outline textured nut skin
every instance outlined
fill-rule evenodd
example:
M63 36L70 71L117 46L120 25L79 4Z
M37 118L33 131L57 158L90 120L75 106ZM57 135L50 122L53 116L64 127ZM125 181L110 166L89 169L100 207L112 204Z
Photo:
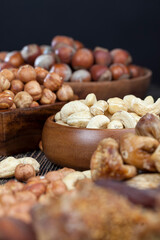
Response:
M84 44L81 42L77 40L74 40L74 48L77 50L83 48L84 48Z
M34 107L38 107L39 105L39 103L35 101L33 101L30 106L31 108Z
M111 54L113 63L121 63L127 65L131 63L132 62L132 58L130 54L125 50L121 49L114 49L109 53Z
M10 88L13 93L17 94L18 92L23 91L24 87L24 85L22 81L20 80L15 79L15 81L14 79L11 83L11 88Z
M110 52L108 51L109 50L101 47L96 47L93 52L94 57L95 59L95 63L97 64L109 66L111 64L112 60L112 58Z
M106 138L101 141L98 146L96 150L93 154L91 160L91 171L92 179L95 180L102 178L106 178L113 179L121 180L130 178L134 177L137 173L135 166L125 165L124 166L122 158L119 152L119 146L115 139L110 138Z
M40 102L42 105L53 104L56 100L56 94L51 91L50 89L44 88L42 92L42 96L41 97Z
M17 93L14 99L14 103L15 103L17 108L26 108L30 106L33 100L32 96L28 93L24 91L20 91L22 92Z
M72 73L72 71L70 67L68 67L70 66L64 63L60 63L58 64L53 64L55 65L51 68L50 72L54 72L61 76L64 82L65 81L69 81L71 77Z
M112 75L110 70L109 70L107 66L100 65L96 64L97 65L93 65L90 70L92 78L95 81L110 81L112 79Z
M142 117L138 122L135 128L136 133L139 135L143 136L147 136L152 137L156 139L160 142L160 120L155 115L148 113Z
M63 182L62 180L59 180L52 182L47 186L46 193L48 193L52 195L57 195L57 196L61 195L67 191L67 187L66 186Z
M0 93L0 109L6 109L10 108L13 104L13 98L7 93L4 92Z
M1 74L0 75L0 92L5 91L3 90L8 90L10 87L10 82L6 77Z
M131 64L132 65L128 65L128 68L130 75L131 78L135 78L141 76L141 68L138 66Z
M59 89L56 94L57 94L57 96L58 100L63 101L68 101L73 98L74 93L72 88L68 85L62 85L61 89L60 87Z
M55 48L55 56L57 63L63 63L70 64L70 63L72 59L72 57L75 53L75 49L72 47L66 44L62 43L58 44L57 44Z
M30 178L35 176L36 174L34 169L32 165L28 164L21 164L17 165L17 166L15 170L15 177L17 180L25 182L26 181Z
M41 55L36 58L34 64L35 67L39 67L44 68L44 69L49 70L54 63L55 61L52 55L46 54L45 55Z
M7 69L3 69L0 73L2 75L11 82L15 77L14 72L13 74L12 70Z
M13 68L13 65L9 64L11 63L5 62L0 62L0 71L4 69L9 69Z
M82 69L80 68L88 69L93 65L94 61L94 59L92 51L86 48L82 48L78 50L77 50L75 54L73 55L72 60L72 67L75 69Z
M15 95L11 90L5 90L4 93L8 94L10 97L14 99Z
M29 64L33 65L36 58L40 55L41 55L41 51L40 47L36 44L29 44L31 45L24 46L21 51L21 54L25 62Z
M17 67L21 66L24 62L23 58L20 52L16 51L14 51L9 53L8 53L5 58L5 62L6 62L10 63L13 67Z
M42 194L44 194L46 191L46 185L43 183L38 182L40 183L36 183L30 184L28 186L28 183L25 185L24 190L30 191L34 194L35 194L38 199Z
M57 36L59 35L55 36L52 40L51 45L53 49L54 49L57 44L62 43L66 44L72 47L74 47L74 41L71 37L63 36Z
M35 67L36 76L36 80L41 84L43 84L44 80L48 73L49 72L45 69L40 67Z
M135 166L136 168L144 170L155 171L156 169L154 161L151 160L151 156L156 149L158 147L159 143L157 140L150 137L148 137L138 136L131 133L129 133L123 135L120 140L120 151L123 158L124 162Z
M74 71L71 77L70 81L73 82L87 82L91 81L91 76L90 72L84 69L82 69Z
M11 70L14 75L14 79L17 79L18 78L17 75L19 69L17 68L10 68L10 72Z
M128 68L123 64L118 63L114 63L116 64L112 64L110 67L110 70L112 74L112 79L115 80L124 79L128 79L130 76Z
M44 80L44 84L43 84L44 86L52 91L56 91L57 90L61 87L63 82L62 77L61 77L57 74L53 72L52 73L48 73L45 79Z
M24 89L24 91L28 92L32 97L34 101L39 100L41 98L42 94L42 90L39 83L37 81L33 80L25 84Z
M29 82L29 81L37 79L36 78L36 72L34 68L32 66L28 65L23 65L25 66L20 67L17 74L19 80L20 80L25 83Z

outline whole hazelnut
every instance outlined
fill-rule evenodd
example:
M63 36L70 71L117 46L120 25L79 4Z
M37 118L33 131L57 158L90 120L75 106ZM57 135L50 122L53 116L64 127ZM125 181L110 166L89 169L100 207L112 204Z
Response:
M54 72L61 76L64 82L65 81L69 81L71 77L72 73L72 71L70 67L68 67L70 66L64 63L60 63L58 64L53 64L55 65L51 68L50 72Z
M55 53L54 51L56 60L59 63L63 63L70 64L70 63L72 59L72 57L75 53L75 49L72 47L66 44L63 43L57 44L55 48Z
M93 65L94 61L94 59L92 51L86 48L82 48L78 50L77 50L75 54L73 55L72 60L72 67L75 69L82 69L80 68L88 69Z
M108 51L109 50L101 47L96 47L93 52L94 58L95 58L95 62L96 64L105 65L109 66L111 64L112 60L112 58L110 52Z
M14 102L10 108L11 109L16 109L16 106Z
M10 88L10 81L4 76L0 73L0 92L1 92Z
M42 55L43 54L48 54L52 53L52 47L49 45L41 45L40 47Z
M41 55L41 51L40 47L36 44L30 44L28 45L23 47L21 51L21 54L25 62L29 64L33 65L36 58L40 55Z
M54 49L57 44L62 43L66 44L72 47L74 47L74 41L71 37L63 36L57 36L59 35L55 36L52 40L51 45L53 49Z
M84 69L79 69L81 70L77 70L74 72L73 73L70 80L72 82L87 82L91 81L91 76L90 72Z
M14 102L17 108L26 108L30 106L33 100L32 96L28 93L24 91L20 91L22 92L17 93L14 99Z
M11 90L10 90L4 90L4 93L8 94L13 100L15 95Z
M40 67L36 67L35 69L36 75L36 80L41 84L43 84L44 80L48 73L49 72L45 69Z
M44 90L43 88L42 96L40 100L40 103L43 105L51 104L55 103L56 99L56 94L54 93L49 89L45 88Z
M132 64L127 66L129 67L128 68L130 75L131 78L135 78L141 76L141 71L140 67Z
M124 79L128 79L130 75L129 72L128 68L123 64L115 63L116 64L112 64L109 69L110 69L110 70L112 74L112 79L115 80Z
M18 164L16 168L15 169L15 177L18 181L22 181L24 182L28 180L30 178L35 176L36 174L34 169L32 165L28 164Z
M97 65L93 65L90 70L92 78L95 81L110 81L112 78L112 74L108 67L103 65L101 65L95 64Z
M6 55L5 59L5 63L6 62L10 63L13 67L17 67L21 66L24 62L24 61L20 52L16 51L12 51L14 52L10 52Z
M15 76L11 70L9 69L3 69L0 73L7 79L11 82L15 77Z
M11 63L5 62L0 62L0 71L4 69L8 69L13 68L13 65L9 64Z
M51 72L53 73L48 73L45 79L44 80L44 84L43 84L44 86L52 91L56 91L62 86L63 80L61 76L60 77L57 73Z
M83 43L77 40L74 40L74 48L77 50L83 48L84 48L84 47Z
M23 65L25 66L20 67L17 73L18 79L25 83L29 82L29 81L37 79L36 78L36 72L34 68L32 66L28 65Z
M35 101L33 101L30 106L31 108L34 107L38 107L39 105L39 103Z
M7 93L3 92L1 93L0 94L0 109L9 109L13 104L13 98Z
M114 50L110 51L110 55L111 53L113 63L121 63L125 65L127 65L131 63L132 62L132 58L131 56L126 50L120 49L116 48L118 49L112 49Z
M68 101L73 98L74 93L72 88L68 85L62 85L62 86L57 92L57 96L58 100L63 101Z
M28 92L32 97L34 101L36 101L40 99L42 94L42 90L39 83L35 80L32 80L25 84L24 89L24 91Z
M17 74L18 72L18 68L10 68L10 70L14 75L14 79L17 79L18 78Z
M5 58L8 52L4 51L1 51L0 54L0 61L4 61Z
M24 86L23 82L17 79L16 79L12 81L11 84L11 88L10 88L13 93L17 94L19 92L23 91L24 87Z
M36 58L34 64L35 67L39 67L49 70L54 63L55 61L52 55L47 54L45 55L41 55Z

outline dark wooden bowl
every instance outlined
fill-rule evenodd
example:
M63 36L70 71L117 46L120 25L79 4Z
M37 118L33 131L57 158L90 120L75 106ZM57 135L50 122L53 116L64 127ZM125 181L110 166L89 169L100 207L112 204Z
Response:
M77 128L60 125L54 122L54 116L50 116L46 121L42 133L42 142L43 150L47 158L52 162L64 167L69 167L81 170L89 169L90 165L90 160L93 153L95 151L98 144L101 140L107 137L111 137L117 140L119 140L121 136L125 133L129 132L133 132L136 130L132 129L113 130L105 129L87 129Z
M95 93L95 96L96 94L98 100L105 100L112 97L118 97L123 98L125 95L132 94L138 97L142 98L144 97L149 86L152 75L152 71L148 69L145 69L145 75L140 77L130 79L126 79L114 81L98 82L66 82L73 88L75 95L76 93L79 97L81 99L85 98L89 93Z
M49 116L57 113L65 103L63 102L59 102L54 104L49 105L45 105L34 108L19 109L3 111L0 111L0 155L11 155L15 154L29 151L34 150L39 147L38 146L39 142L41 139L41 137L43 126L46 120Z

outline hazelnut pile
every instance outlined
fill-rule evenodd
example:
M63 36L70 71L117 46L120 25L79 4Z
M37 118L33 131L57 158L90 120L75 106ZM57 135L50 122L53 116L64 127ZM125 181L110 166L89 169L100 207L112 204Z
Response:
M100 81L108 81L113 80L126 79L138 77L144 75L144 69L136 65L132 65L132 58L129 52L125 50L119 48L109 51L108 49L100 47L96 47L92 50L85 47L84 44L70 37L64 36L55 36L52 40L51 45L43 45L39 46L36 44L30 44L23 47L21 51L4 52L0 52L0 69L15 67L16 68L24 64L29 64L36 67L40 67L52 72L58 73L62 77L63 81L79 82Z
M116 97L110 98L106 101L102 100L97 100L95 94L92 93L87 95L86 99L80 100L71 101L63 106L60 112L55 115L55 119L56 123L63 125L74 127L82 128L103 129L117 129L130 128L134 128L141 117L148 113L153 113L159 120L160 108L160 97L155 103L153 97L148 96L143 100L132 95L126 95L123 99Z
M18 68L3 69L0 73L0 109L10 109L21 108L36 107L40 105L44 105L51 104L55 103L56 99L60 101L68 101L74 99L74 94L72 89L68 84L63 85L63 81L62 77L58 74L54 72L49 72L45 69L40 67L35 67L35 68L30 65L24 65Z

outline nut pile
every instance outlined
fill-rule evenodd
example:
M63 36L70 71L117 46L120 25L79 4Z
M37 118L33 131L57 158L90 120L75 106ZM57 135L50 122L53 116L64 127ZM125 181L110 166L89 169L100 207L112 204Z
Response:
M72 89L68 84L63 85L63 79L59 74L52 72L49 73L48 71L40 67L35 68L30 65L24 65L19 68L3 69L0 73L0 109L10 109L21 108L36 107L40 105L54 104L57 98L60 101L68 101L74 99L74 94Z
M130 54L126 50L120 49L114 49L111 51L105 48L99 47L95 47L93 51L84 47L84 44L70 37L64 36L56 36L52 39L51 46L47 45L38 46L37 44L30 44L23 47L21 51L4 52L0 52L0 69L15 67L17 68L25 63L29 64L36 67L41 67L56 73L60 74L64 81L78 82L99 81L106 81L133 78L145 75L144 74L144 69L136 65L131 64L132 62L132 58Z
M126 180L132 178L129 182L132 186L136 186L142 188L157 187L160 183L160 132L160 120L154 115L148 113L140 119L135 128L136 133L127 133L123 135L120 139L119 144L115 139L111 138L107 138L102 140L99 144L91 159L91 169L92 179L96 180L100 178L107 178L119 180ZM149 172L145 176L145 174L138 176L139 170ZM153 175L149 175L150 172Z
M160 97L155 103L153 98L150 95L143 100L132 95L127 95L122 99L117 97L111 98L106 101L102 100L97 101L95 94L92 93L87 95L86 99L82 100L78 100L72 101L68 103L63 106L60 112L55 115L55 121L59 124L81 128L106 129L117 129L130 128L134 128L141 117L147 113L154 113L159 119L160 109Z

